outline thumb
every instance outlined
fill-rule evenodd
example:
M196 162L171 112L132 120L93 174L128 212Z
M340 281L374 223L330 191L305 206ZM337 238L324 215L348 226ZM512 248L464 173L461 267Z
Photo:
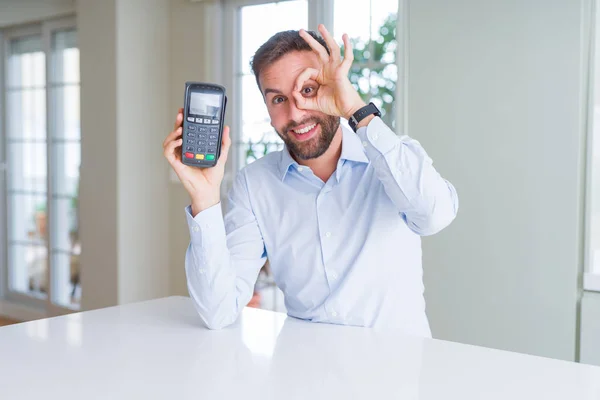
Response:
M311 97L309 98L302 96L301 92L295 91L292 94L294 98L297 108L305 110L315 111L319 111L318 104L315 97Z

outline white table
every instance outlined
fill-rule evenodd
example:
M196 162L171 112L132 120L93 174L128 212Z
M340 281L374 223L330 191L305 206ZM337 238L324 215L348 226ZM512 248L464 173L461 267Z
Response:
M172 297L163 299L31 322L0 328L0 398L5 399L291 399L377 399L382 398L436 400L545 399L600 400L600 368L561 361L441 341L377 332L370 329L309 323L264 310L246 309L237 324L221 331L210 331L202 328L190 300L184 297Z

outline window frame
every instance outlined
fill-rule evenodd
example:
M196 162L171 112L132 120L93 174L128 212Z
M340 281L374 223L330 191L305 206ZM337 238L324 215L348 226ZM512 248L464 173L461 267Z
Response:
M222 21L230 21L223 24L223 46L233 50L229 52L224 52L222 56L223 66L223 72L222 79L230 97L232 109L241 110L241 87L236 75L237 69L241 61L241 44L239 40L240 14L241 7L271 3L285 2L291 0L224 0L223 5ZM397 43L396 62L398 77L396 84L396 131L401 132L406 130L406 84L408 69L406 65L408 58L406 52L408 5L408 0L400 0L398 7L398 15L402 17L398 21L396 39ZM319 24L323 23L331 32L335 32L334 21L334 0L308 0L308 29L316 31ZM225 176L221 193L224 198L235 175L245 164L244 151L243 146L232 146L231 153L225 169ZM231 141L235 142L242 139L238 135L242 132L241 117L230 115L228 119L233 137Z
M52 102L50 89L52 72L52 36L54 32L73 29L77 31L76 17L72 15L58 18L45 20L40 22L7 28L0 30L0 167L1 178L0 183L0 221L3 227L0 231L0 248L3 253L0 268L0 298L5 300L41 311L47 316L54 316L63 315L79 311L79 309L71 308L54 303L52 290L53 284L52 280L53 262L52 251L54 240L51 227L54 222L53 201L52 196L53 190L52 173L54 169L53 150L53 140L56 136L54 130L54 107ZM46 298L41 298L10 290L9 284L10 276L8 233L8 216L10 212L8 199L7 140L6 135L8 131L7 112L8 93L5 86L7 77L9 54L10 50L9 41L31 35L40 35L45 56L46 141L46 207L48 215L48 239L46 243L47 259L47 279L48 285Z
M281 3L294 0L225 0L223 21L234 21L224 33L224 46L234 50L224 55L224 80L233 101L231 105L234 110L242 110L242 100L240 95L242 91L236 72L241 62L241 44L239 40L241 21L241 15L240 11L242 7L274 3ZM322 21L328 27L333 25L333 0L307 0L308 6L308 29L315 30ZM236 146L232 144L231 154L226 168L227 182L231 182L232 177L244 166L243 146ZM231 117L230 123L233 134L232 142L237 142L243 138L236 136L242 132L241 117Z
M206 78L222 82L227 88L231 106L237 113L227 113L225 120L231 126L232 142L238 144L232 146L228 160L225 166L225 172L221 189L221 199L226 205L227 201L227 195L234 179L240 169L245 165L246 157L245 147L238 142L243 142L242 131L242 80L238 77L239 67L250 60L241 60L242 52L240 36L241 18L241 7L273 3L281 3L288 0L224 0L219 7L214 9L213 16L218 18L222 23L220 43L222 48L232 50L220 53L214 44L209 43L207 48L219 57L213 58ZM394 118L396 122L395 129L397 133L406 132L407 124L406 111L408 68L407 64L408 14L408 0L398 0L397 14L399 17L396 24L396 39L397 45L395 57L395 64L397 68L397 76L395 98L396 105ZM323 23L331 32L335 32L334 19L334 0L307 0L308 29L316 31L319 24ZM219 60L221 64L219 69Z
M6 35L4 31L0 29L0 254L3 255L0 259L0 299L5 298L7 291L7 274L8 266L7 227L6 175L7 171L6 164L5 136L6 128L5 130L6 121L5 117L6 113L5 99L6 95L5 88L5 45Z

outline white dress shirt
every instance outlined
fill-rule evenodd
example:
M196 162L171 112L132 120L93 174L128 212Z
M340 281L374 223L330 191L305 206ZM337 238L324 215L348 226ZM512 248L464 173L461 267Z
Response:
M431 336L425 309L420 236L434 234L449 225L457 214L458 200L454 187L439 175L425 151L418 142L406 136L398 137L377 116L356 134L343 127L342 150L336 171L325 183L308 168L295 162L286 149L270 153L239 171L228 197L228 211L223 219L220 203L192 217L189 205L186 211L191 240L186 255L186 270L189 291L199 315L209 328L218 329L233 323L251 298L258 273L268 257L276 284L284 293L286 307L290 316L312 321L398 330L425 337Z

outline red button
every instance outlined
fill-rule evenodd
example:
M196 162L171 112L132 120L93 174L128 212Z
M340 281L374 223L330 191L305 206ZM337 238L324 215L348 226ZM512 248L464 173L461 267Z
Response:
M194 158L194 153L186 152L185 155L186 158Z

